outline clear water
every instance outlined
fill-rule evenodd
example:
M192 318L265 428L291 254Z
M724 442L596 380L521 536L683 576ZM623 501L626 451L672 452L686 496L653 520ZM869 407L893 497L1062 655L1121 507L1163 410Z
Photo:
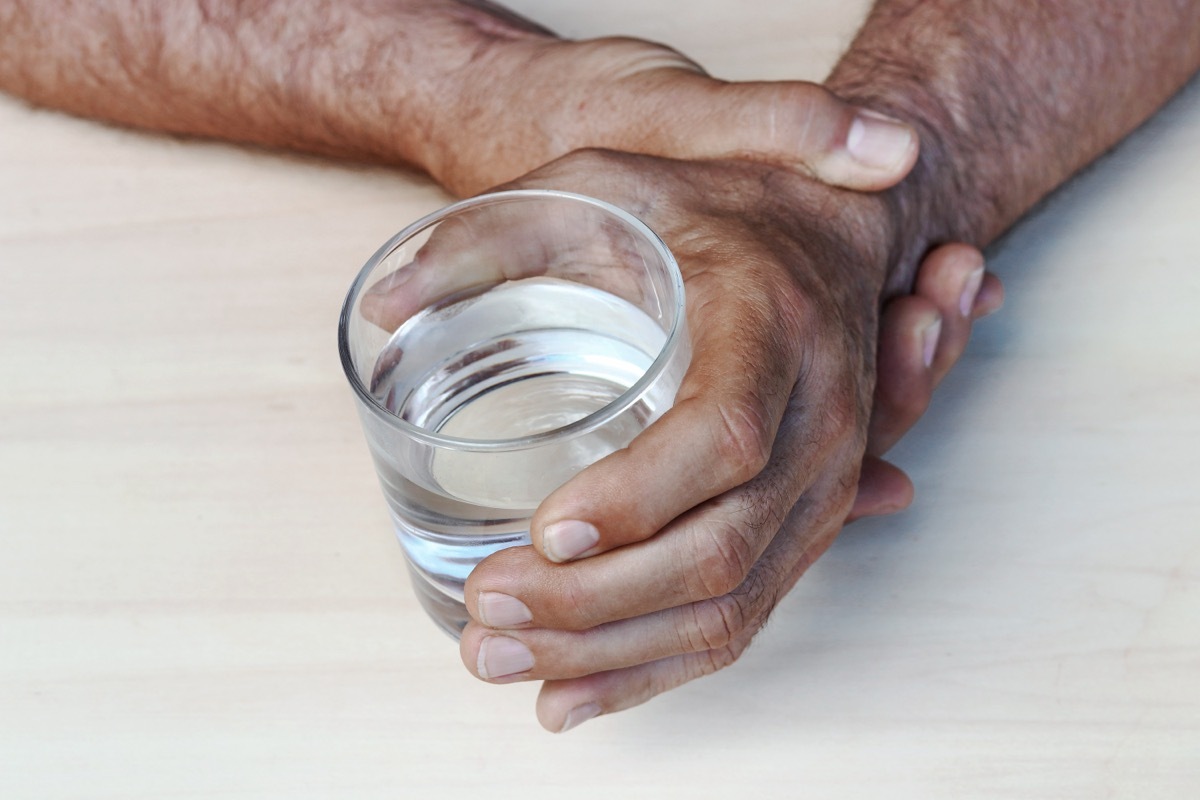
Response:
M456 437L489 440L510 439L551 431L575 422L608 405L641 377L662 348L667 335L643 310L605 291L554 279L537 278L505 283L479 295L435 305L407 321L390 339L376 363L370 391L392 412L419 427ZM596 430L526 449L484 452L414 446L406 453L375 456L398 538L405 551L417 593L428 612L440 626L456 637L467 619L462 592L467 575L480 560L498 549L528 543L528 521L540 500L582 468L626 444L671 405L676 386L675 380L658 381L627 410Z

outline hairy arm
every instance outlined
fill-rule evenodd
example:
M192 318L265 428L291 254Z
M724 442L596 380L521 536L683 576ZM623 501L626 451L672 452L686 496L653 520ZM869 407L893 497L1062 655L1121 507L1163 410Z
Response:
M469 194L513 178L576 149L596 147L677 158L745 157L793 165L830 183L858 189L878 189L896 182L914 162L917 146L912 129L872 115L862 115L820 87L804 82L730 84L710 78L693 62L666 46L634 39L565 40L487 0L112 0L0 0L0 88L38 104L140 128L225 139L376 162L406 164L426 171L454 193Z
M445 158L439 149L450 123L441 109L467 103L473 74L502 42L518 49L543 42L547 34L511 18L499 18L469 5L448 0L385 2L374 0L124 0L107 4L78 0L5 0L0 6L0 87L32 102L115 123L154 130L227 139L343 157L436 169Z
M900 237L888 289L908 287L916 257L933 242L960 240L982 246L992 241L1035 203L1146 120L1200 68L1200 3L1195 0L1150 0L1133 4L1116 0L1026 0L1020 3L985 0L884 0L875 6L854 42L826 83L840 95L890 113L919 129L923 150L913 175L889 197Z

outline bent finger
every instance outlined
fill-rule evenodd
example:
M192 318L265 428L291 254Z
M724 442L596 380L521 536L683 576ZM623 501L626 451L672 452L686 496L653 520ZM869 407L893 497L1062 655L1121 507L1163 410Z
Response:
M744 615L739 599L732 594L604 624L582 631L539 628L500 631L472 622L462 631L460 654L466 668L480 679L496 683L506 683L518 680L561 680L633 666L677 655L716 649L729 645L741 628L739 621Z
M994 311L1003 302L1003 290L998 278L985 271L982 254L974 248L963 244L950 244L937 248L922 262L916 278L913 295L895 298L888 303L881 316L878 357L879 368L868 451L877 455L884 453L913 426L927 408L935 388L963 354L970 337L974 320Z
M749 644L748 640L714 650L676 656L617 670L592 674L580 678L545 681L536 702L536 712L539 722L548 731L562 733L599 715L618 712L641 704L658 695L696 679L713 673L734 663Z
M784 526L797 535L782 535L775 538L746 581L748 587L732 596L746 603L724 635L717 634L713 647L686 652L634 666L563 680L549 680L543 686L536 705L538 719L549 731L562 732L600 714L611 713L633 707L681 685L729 666L739 659L762 626L778 600L791 589L803 574L830 545L841 527L838 504L819 501L798 504L788 516Z
M976 306L983 287L986 271L982 254L975 248L964 244L954 243L938 247L926 257L919 268L914 285L914 295L930 302L938 309L942 323L933 357L927 360L933 373L933 387L945 376L961 356L969 341Z
M746 590L761 585L750 578L763 560L762 555L784 537L806 546L819 532L840 527L852 505L862 454L849 440L839 451L822 460L821 472L800 502L795 476L806 471L809 459L795 456L808 436L802 427L787 427L769 467L751 481L705 503L682 516L646 540L565 564L551 563L526 546L496 552L478 565L467 580L464 595L471 618L490 628L528 630L532 628L579 631L733 594L741 615L725 614L726 619L756 620L759 600L780 596L768 585L766 593ZM778 535L785 519L795 534L785 537Z
M846 519L846 523L865 517L892 514L907 508L913 500L914 490L912 482L903 471L891 464L878 458L867 456L864 460L860 474L858 487L853 506Z
M550 561L563 562L647 539L680 514L755 477L766 465L796 377L797 344L780 336L763 321L780 319L768 297L735 296L729 291L719 304L688 296L700 306L688 325L694 333L692 362L682 382L675 405L623 449L602 458L550 494L535 513L531 526L532 544ZM808 449L807 472L811 474L821 465L819 435ZM797 480L798 491L807 486L812 477L802 477Z
M561 565L545 560L529 547L507 548L488 557L469 575L464 591L467 608L473 619L492 629L584 631L729 594L743 583L795 500L791 495L771 494L766 484L774 480L762 479L711 501L683 516L648 539Z
M944 321L936 306L925 298L914 296L903 296L891 300L881 313L879 346L877 360L877 379L868 436L867 452L872 455L883 455L916 422L928 407L933 391L932 365Z

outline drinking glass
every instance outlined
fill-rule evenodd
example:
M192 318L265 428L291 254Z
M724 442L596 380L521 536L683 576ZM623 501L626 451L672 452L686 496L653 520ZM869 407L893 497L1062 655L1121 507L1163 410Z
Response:
M463 601L463 583L474 566L497 549L529 543L529 520L542 499L586 466L626 445L670 407L689 359L682 278L671 252L647 226L624 210L594 198L551 190L518 190L483 195L454 204L411 224L382 246L363 267L345 299L339 326L339 349L392 520L408 564L415 592L431 619L455 638L469 619Z

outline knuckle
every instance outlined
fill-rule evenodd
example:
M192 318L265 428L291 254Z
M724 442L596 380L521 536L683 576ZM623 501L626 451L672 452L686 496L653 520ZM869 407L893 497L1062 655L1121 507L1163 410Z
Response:
M731 665L738 660L749 644L749 637L742 637L721 647L694 653L680 659L672 660L669 667L661 671L656 670L651 673L645 687L638 693L644 698L656 695L694 680L714 673Z
M712 674L731 665L737 661L748 647L749 639L740 638L724 646L707 651L699 663L698 673L697 677Z
M751 396L731 403L722 404L717 407L717 426L715 445L716 456L722 469L733 484L741 484L751 479L765 468L770 458L773 444L767 419L767 412L761 401Z
M855 407L846 401L839 391L824 404L823 411L825 428L833 438L840 439L846 436L855 429L857 422L857 413Z
M588 591L577 570L571 569L563 569L557 571L561 576L557 589L550 600L553 610L550 615L554 623L565 629L578 631L592 628L601 623L606 621L594 596Z
M747 641L765 625L769 616L793 581L786 570L781 569L777 559L767 558L758 563L755 568L743 583L734 593L738 598L743 614L744 624L737 638Z
M756 555L746 535L731 524L725 523L708 527L709 535L697 549L694 560L694 567L698 589L694 594L701 594L704 599L721 597L732 592L742 583L753 565Z
M687 627L684 644L686 651L699 652L718 649L725 647L737 639L744 629L746 617L740 602L736 597L728 594L693 604L690 608L691 618Z
M865 436L865 432L870 415L870 402L868 398L873 392L854 378L849 376L844 376L830 381L824 390L821 406L821 428L823 432L822 438L835 445L856 443Z
M820 155L832 145L835 132L849 128L852 115L850 109L828 90L814 84L801 84L793 88L791 101L788 105L791 117L789 121L798 140L798 146L807 152L809 158Z

